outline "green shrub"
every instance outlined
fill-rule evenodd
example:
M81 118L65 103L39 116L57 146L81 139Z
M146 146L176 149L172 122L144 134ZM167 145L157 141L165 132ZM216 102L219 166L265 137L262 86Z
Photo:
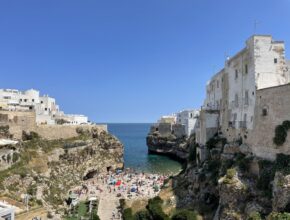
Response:
M20 154L16 152L14 153L13 153L12 157L12 161L13 163L17 162L20 157Z
M124 210L123 213L123 220L134 220L133 214L132 213L132 209L130 208L128 208Z
M226 178L231 179L233 179L236 174L236 169L234 168L230 168L232 169L228 169L226 174Z
M254 212L250 213L248 220L262 220L261 215L257 212Z
M22 139L23 141L34 140L40 139L40 137L38 133L32 131L28 132L24 131L22 133Z
M290 157L289 155L281 154L277 154L276 161L275 165L276 171L279 171L286 175L290 174Z
M250 168L250 164L253 159L253 157L245 157L245 155L242 155L240 153L236 160L236 163L239 168L242 172L248 172Z
M272 194L272 187L271 182L273 181L275 174L276 170L276 166L273 162L265 160L260 160L259 163L260 175L257 182L257 188L260 190L264 191L265 195L270 198L271 198Z
M154 220L169 220L169 218L163 211L161 206L163 202L161 198L160 197L156 197L154 198L149 200L147 208L148 209L150 214Z
M151 219L150 214L148 211L149 210L144 210L137 212L135 215L135 220L149 220Z
M278 125L275 129L275 137L273 138L273 142L278 146L280 146L284 144L286 140L287 136L287 133L290 129L290 121L288 120L284 121L281 125Z
M290 128L290 121L288 120L287 120L283 122L282 125L286 130L289 130Z
M286 140L287 135L287 131L285 130L284 126L280 125L278 125L275 130L275 137L273 138L273 142L278 146L279 146L283 145Z
M272 212L268 217L267 219L270 220L290 220L290 213L282 213Z
M189 210L182 210L180 211L179 211L172 216L172 220L197 220L197 213Z

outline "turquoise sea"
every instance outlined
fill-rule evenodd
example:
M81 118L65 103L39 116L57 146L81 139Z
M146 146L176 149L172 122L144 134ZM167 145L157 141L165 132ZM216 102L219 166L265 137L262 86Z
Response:
M181 168L181 164L165 156L157 155L148 155L148 152L146 142L146 137L150 129L151 124L120 124L108 124L108 129L110 133L114 135L124 144L125 150L124 154L125 168L132 168L138 171L141 171L153 173L160 173L164 174L177 173Z

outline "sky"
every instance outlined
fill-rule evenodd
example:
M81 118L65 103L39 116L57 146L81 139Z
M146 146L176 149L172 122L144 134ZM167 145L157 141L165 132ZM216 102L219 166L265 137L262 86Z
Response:
M286 45L286 57L290 58L290 0L101 0L51 0L47 1L31 0L1 0L0 8L0 88L10 88L22 90L33 88L56 98L57 102L66 113L79 113L88 115L92 122L155 122L160 116L191 108L200 108L205 97L205 85L213 74L223 67L226 55L232 56L244 47L246 40L253 34L271 34L277 40L284 40ZM255 21L257 21L257 27L255 32Z

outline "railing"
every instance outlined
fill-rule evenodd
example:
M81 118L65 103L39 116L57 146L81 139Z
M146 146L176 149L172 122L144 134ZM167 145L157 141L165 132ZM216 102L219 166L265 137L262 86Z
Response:
M247 128L247 121L229 121L229 127L234 128L236 128L236 125L238 125L238 128Z

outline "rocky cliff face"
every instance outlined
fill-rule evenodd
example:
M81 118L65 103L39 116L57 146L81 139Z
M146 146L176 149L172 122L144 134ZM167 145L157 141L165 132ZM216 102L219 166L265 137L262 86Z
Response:
M231 220L254 219L288 219L290 215L283 212L290 212L290 157L286 155L277 155L276 161L269 161L257 158L251 154L249 147L235 143L230 143L222 144L224 141L222 137L215 140L213 145L208 144L209 158L202 163L198 165L193 158L187 160L187 168L180 174L172 178L168 187L162 190L160 194L164 202L165 206L164 210L187 209L196 211L203 216L204 219L212 220L227 219Z
M65 140L45 140L38 137L20 143L17 147L20 154L19 162L15 163L8 169L0 172L0 194L4 195L20 201L23 194L27 193L33 195L29 205L34 206L42 203L48 208L53 211L57 210L61 213L65 199L69 190L73 187L79 185L85 179L90 178L99 173L109 170L123 167L123 146L118 139L104 131L94 130L78 130L79 135L78 137Z
M159 132L157 131L156 131L152 133L149 133L146 139L147 144L149 153L161 154L169 156L174 158L178 160L184 161L188 158L190 145L189 140L185 137L177 137L173 134L165 136L161 136Z

